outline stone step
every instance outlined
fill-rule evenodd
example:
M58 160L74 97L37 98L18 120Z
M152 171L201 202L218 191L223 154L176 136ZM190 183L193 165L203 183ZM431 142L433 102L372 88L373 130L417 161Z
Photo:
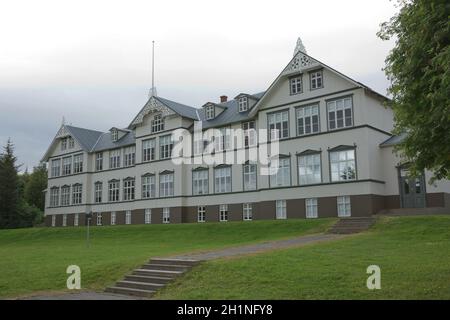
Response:
M107 292L119 294L130 295L136 296L149 298L153 296L155 292L156 291L150 290L145 290L132 288L120 287L115 286L113 287L109 287L104 290Z
M201 262L197 260L187 259L180 259L160 258L153 258L149 260L150 265L151 264L155 264L170 265L183 265L192 266L196 265L200 263Z
M121 287L137 289L153 291L155 291L165 286L165 284L152 283L142 282L133 281L121 280L123 281L119 281L116 283L116 287Z
M328 233L341 234L347 234L356 233L368 230L376 221L375 218L367 217L350 217L346 218L342 218L326 232Z
M169 277L167 277L149 276L135 275L131 274L133 275L129 275L125 276L124 280L129 281L143 282L148 283L152 283L165 284L171 281L173 279Z
M172 271L162 270L142 269L136 269L133 271L133 275L153 276L162 277L166 277L173 278L183 273L183 271Z
M174 271L185 271L191 268L191 266L185 265L174 265L156 264L151 263L149 264L145 264L140 268L143 269L159 270Z

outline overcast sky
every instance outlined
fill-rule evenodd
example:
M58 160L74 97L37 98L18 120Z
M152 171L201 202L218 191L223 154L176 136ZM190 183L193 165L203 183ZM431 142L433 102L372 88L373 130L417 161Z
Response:
M193 1L92 1L50 1L44 0L34 1L9 0L2 2L0 13L0 144L4 145L9 136L13 140L20 163L31 168L39 162L57 131L64 115L67 124L104 131L113 126L126 127L146 101L151 83L151 41L156 40L155 65L155 81L159 96L197 107L208 101L217 101L222 94L232 97L241 92L253 93L265 90L292 57L297 37L301 37L308 54L384 94L388 84L382 69L386 56L394 42L383 42L376 36L380 23L387 20L397 11L393 2L386 0L243 1Z

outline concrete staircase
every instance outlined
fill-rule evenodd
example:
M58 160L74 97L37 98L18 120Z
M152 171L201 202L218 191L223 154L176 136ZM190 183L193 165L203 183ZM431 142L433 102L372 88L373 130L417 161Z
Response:
M109 287L105 289L106 292L143 297L148 298L152 297L156 291L160 289L175 278L189 270L201 261L185 259L175 259L153 258L146 264L135 270L130 274L125 276L123 280L117 282L114 287Z
M327 233L338 234L347 234L358 233L367 230L375 223L376 219L372 217L350 217L346 218L342 218L335 224L329 229Z

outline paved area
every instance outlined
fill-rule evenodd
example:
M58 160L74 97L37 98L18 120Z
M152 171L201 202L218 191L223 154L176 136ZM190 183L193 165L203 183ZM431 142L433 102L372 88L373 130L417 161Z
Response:
M209 260L222 258L235 257L244 255L253 254L274 250L301 246L309 244L334 240L346 237L345 235L331 234L318 234L314 235L311 235L281 240L270 241L256 244L235 247L192 254L176 255L169 258L184 259L205 260ZM30 296L22 299L31 300L132 300L143 299L145 298L134 297L123 295L114 294L102 292L94 292L80 291L82 292L54 294Z

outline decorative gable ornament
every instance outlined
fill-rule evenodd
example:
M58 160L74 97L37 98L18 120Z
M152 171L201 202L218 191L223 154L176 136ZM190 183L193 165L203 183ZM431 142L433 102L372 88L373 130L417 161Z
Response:
M70 133L67 129L64 124L63 124L58 131L55 138L59 138L66 137L70 135Z
M133 122L130 125L135 126L143 123L144 117L149 114L153 114L157 113L164 117L175 114L176 113L163 104L152 96L141 111L137 116Z
M289 64L283 71L283 74L288 74L295 73L310 69L315 67L320 66L320 63L316 60L312 58L304 53L300 51L298 51Z

